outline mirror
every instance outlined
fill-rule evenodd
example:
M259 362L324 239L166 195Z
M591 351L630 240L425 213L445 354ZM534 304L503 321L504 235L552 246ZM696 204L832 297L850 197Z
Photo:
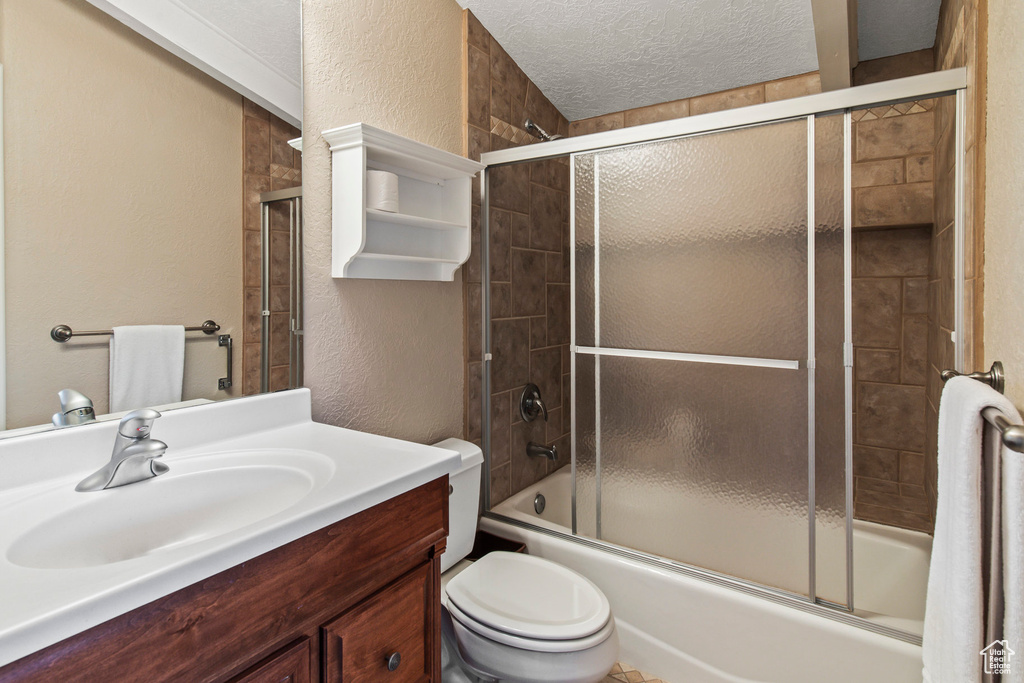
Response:
M74 334L64 344L51 339L51 328L64 324L77 333L135 325L179 325L198 328L211 319L220 329L185 331L181 397L142 392L145 405L225 399L260 392L262 370L269 370L264 389L289 388L297 379L286 367L296 356L278 351L294 345L288 309L295 296L285 296L296 261L290 257L300 219L296 202L279 201L266 207L268 248L263 250L261 194L301 186L301 155L287 143L301 134L293 124L256 103L258 90L214 68L197 68L189 55L164 49L157 43L182 45L181 41L159 39L159 31L134 31L132 17L115 18L85 0L0 0L0 60L3 82L3 221L5 273L5 435L23 433L23 428L48 424L60 407L58 392L70 388L90 398L97 416L110 412L111 336ZM257 40L263 48L248 50L253 65L274 60L259 32L261 5L287 8L295 43L282 65L299 52L299 1L289 3L254 3L244 18L224 30L225 40L238 47ZM141 12L166 4L165 17L174 13L214 28L214 21L230 22L231 3L159 0ZM172 352L156 354L150 344L120 352L117 363L144 377L157 366L181 364L179 341ZM160 383L147 379L135 384L148 390ZM221 335L231 335L230 373L228 347ZM273 265L264 278L263 258ZM132 348L124 335L119 350ZM280 15L272 29L281 34ZM123 411L144 405L113 406Z

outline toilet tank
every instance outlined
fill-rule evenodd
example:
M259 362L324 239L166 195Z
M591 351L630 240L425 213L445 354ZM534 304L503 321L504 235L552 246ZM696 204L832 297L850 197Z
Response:
M449 533L446 550L441 557L441 569L442 573L468 555L473 548L479 513L479 503L483 455L480 447L463 440L450 438L435 444L435 446L458 452L463 459L460 468L449 476L450 489L449 502Z

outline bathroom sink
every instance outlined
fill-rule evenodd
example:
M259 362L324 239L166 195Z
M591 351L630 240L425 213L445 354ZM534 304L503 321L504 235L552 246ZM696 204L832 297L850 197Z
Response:
M157 477L109 489L79 493L75 486L109 460L119 424L103 422L0 440L0 666L260 556L455 471L462 460L457 452L312 422L310 390L297 389L166 411L153 427L153 437L170 446L161 460L170 470Z
M236 451L204 455L175 462L169 475L99 492L81 493L63 489L50 492L47 502L36 498L31 506L54 511L15 539L7 549L7 560L18 566L43 569L60 569L90 567L121 562L208 540L278 514L301 500L333 473L331 459L315 452L285 449Z

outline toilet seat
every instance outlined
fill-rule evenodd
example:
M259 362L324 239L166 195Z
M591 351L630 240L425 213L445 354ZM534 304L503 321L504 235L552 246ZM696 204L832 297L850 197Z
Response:
M561 653L582 651L599 645L609 638L615 629L614 620L610 618L601 629L594 633L581 639L565 640L556 640L534 639L517 636L494 629L473 619L460 610L453 602L449 601L447 605L447 609L452 618L457 624L481 637L521 650L548 653Z
M595 645L606 638L611 626L610 604L604 594L588 579L560 565L538 557L518 553L494 552L488 554L450 580L446 587L449 610L468 628L488 638L524 649L552 652L576 650Z

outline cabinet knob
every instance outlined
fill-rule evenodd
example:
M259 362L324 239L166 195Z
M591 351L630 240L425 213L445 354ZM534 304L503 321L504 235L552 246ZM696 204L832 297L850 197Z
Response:
M401 662L401 656L399 652L396 652L387 657L386 662L388 671L393 671L397 670Z

